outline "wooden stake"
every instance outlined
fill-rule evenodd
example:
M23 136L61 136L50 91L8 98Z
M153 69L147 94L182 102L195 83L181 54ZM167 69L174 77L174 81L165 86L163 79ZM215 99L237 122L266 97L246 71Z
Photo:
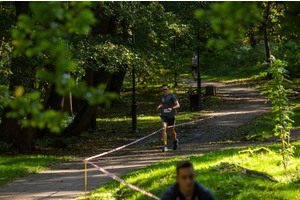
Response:
M166 159L166 157L165 144L164 146L164 163Z
M86 158L84 162L85 162L85 200L87 199L86 195L87 189L87 167Z
M237 137L237 122L236 109L235 110L235 118L236 130L236 139Z

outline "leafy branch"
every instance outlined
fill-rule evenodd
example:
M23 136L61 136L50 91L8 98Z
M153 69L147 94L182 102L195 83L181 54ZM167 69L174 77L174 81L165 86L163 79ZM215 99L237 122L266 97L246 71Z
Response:
M275 135L280 137L282 146L280 151L282 155L282 162L286 170L287 164L291 164L290 159L293 155L295 147L289 143L290 134L290 130L294 121L289 118L293 113L289 100L286 96L290 93L297 93L290 89L285 89L283 86L283 82L286 81L291 83L291 81L287 79L288 75L287 76L288 71L285 68L287 64L283 61L274 59L274 61L270 67L266 70L272 75L272 79L268 83L269 86L267 91L262 92L262 94L268 93L268 99L272 101L272 105L273 105L272 109L276 114L276 118L275 120L276 124L274 129ZM285 141L288 139L288 142Z

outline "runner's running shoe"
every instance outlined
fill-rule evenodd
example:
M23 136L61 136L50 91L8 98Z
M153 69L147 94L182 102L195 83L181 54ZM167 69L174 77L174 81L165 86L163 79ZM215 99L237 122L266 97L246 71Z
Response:
M162 152L168 151L168 150L167 146L166 146L162 148Z
M175 141L173 141L173 150L176 150L178 148L179 140L178 139Z

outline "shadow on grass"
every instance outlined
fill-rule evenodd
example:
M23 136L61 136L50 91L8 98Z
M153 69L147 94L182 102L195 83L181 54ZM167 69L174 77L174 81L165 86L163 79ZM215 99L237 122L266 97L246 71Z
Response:
M291 172L286 172L286 177L293 179L289 182L285 183L281 182L277 183L269 173L250 170L246 173L248 169L234 164L235 160L226 164L222 163L224 159L231 161L230 160L232 156L236 156L240 150L244 150L247 148L241 148L237 149L228 149L202 155L195 155L188 157L180 157L169 160L165 162L159 162L138 171L122 176L123 179L138 187L159 197L166 191L168 187L175 183L175 167L178 161L183 160L188 160L194 164L196 173L197 175L196 180L215 194L216 198L220 200L224 199L286 199L294 199L300 193L300 174L298 173L291 174ZM124 185L114 181L99 188L102 192L108 192L112 194L114 199L121 199L150 200L151 198ZM267 147L274 152L277 152L280 145L276 144ZM248 155L247 157L254 159L254 162L260 162L259 160L255 160L257 156L252 156ZM300 143L297 142L293 144L299 148ZM90 198L93 199L97 199L97 196ZM299 150L295 153L299 154Z
M59 163L61 159L59 159L54 156L47 157L43 156L19 156L13 157L5 156L1 156L0 159L1 159L0 164L0 184L4 184L8 181L20 178L20 177L24 177L30 174L39 172L42 168L55 165Z

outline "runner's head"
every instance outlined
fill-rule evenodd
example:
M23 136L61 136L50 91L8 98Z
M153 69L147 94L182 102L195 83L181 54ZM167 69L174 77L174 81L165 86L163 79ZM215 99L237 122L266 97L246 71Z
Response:
M164 94L167 94L169 90L168 85L167 84L163 84L162 87L162 91L163 89Z
M180 190L187 191L193 190L194 186L195 173L194 170L192 163L191 163L187 161L179 161L177 165L177 174L176 179L179 185L180 189Z

